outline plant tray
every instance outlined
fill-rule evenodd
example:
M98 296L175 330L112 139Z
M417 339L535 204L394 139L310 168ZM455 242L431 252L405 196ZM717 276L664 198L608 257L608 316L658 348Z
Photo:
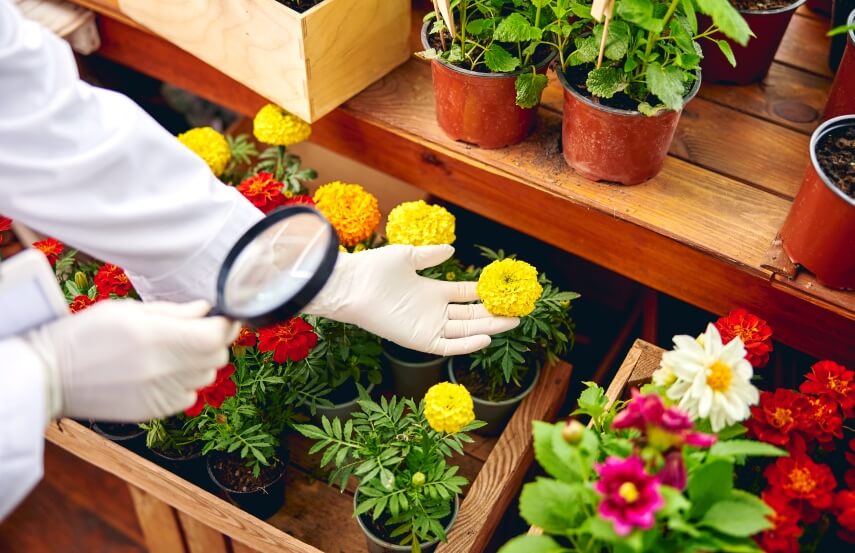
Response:
M288 438L291 457L286 476L286 497L284 507L267 521L259 519L136 454L102 437L79 423L66 419L46 430L48 440L79 457L123 479L128 483L150 553L217 553L282 552L315 553L322 551L357 553L367 551L366 541L352 515L354 482L342 493L326 484L326 476L318 470L320 455L308 456L311 441L297 435ZM546 368L532 393L524 399L499 438L489 438L473 435L475 442L466 446L465 456L456 456L451 460L471 482L464 495L458 518L449 535L448 543L439 545L438 553L483 551L519 488L533 459L531 420L553 420L564 399L572 371L571 365L561 363Z

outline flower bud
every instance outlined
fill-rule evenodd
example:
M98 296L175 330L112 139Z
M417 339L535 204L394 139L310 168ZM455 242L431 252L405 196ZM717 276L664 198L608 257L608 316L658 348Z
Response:
M221 425L226 424L228 420L225 414L220 413L216 415L216 422Z
M581 442L584 435L585 426L576 419L571 419L562 430L562 436L565 441L571 445L575 445Z
M74 282L78 289L80 291L84 293L88 289L89 285L88 277L83 272L79 271L74 274Z
M413 485L417 487L420 487L424 485L426 481L426 477L424 473L420 472L417 472L413 474L411 481Z

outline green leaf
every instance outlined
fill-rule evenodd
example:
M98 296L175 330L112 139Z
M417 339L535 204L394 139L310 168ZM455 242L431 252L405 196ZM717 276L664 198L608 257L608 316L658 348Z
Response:
M576 48L569 56L568 61L571 66L581 65L587 63L591 63L597 59L599 45L594 37L590 36L591 37L577 38L574 41Z
M696 13L694 6L693 0L680 0L683 10L685 16L688 22L693 36L698 34L697 18Z
M532 108L538 105L540 101L542 92L548 84L548 76L532 72L526 72L519 75L516 80L516 101L517 105L523 108Z
M579 408L572 414L585 414L595 419L600 418L605 411L608 399L605 395L605 390L595 382L583 382L587 387L580 395L577 402Z
M616 534L612 523L595 515L587 519L581 526L580 531L590 533L596 539L608 543L613 543L623 539Z
M688 496L692 503L691 513L693 517L701 515L707 511L712 504L730 497L733 486L733 479L734 467L731 461L723 459L716 459L706 463L690 474L688 479L687 488Z
M592 19L591 10L591 5L587 5L577 1L574 1L570 7L571 12L577 17L583 19L590 20Z
M589 73L586 81L586 85L591 94L597 97L608 99L613 97L617 93L625 89L627 85L626 75L620 68L604 66L593 70Z
M533 421L534 452L535 457L542 468L550 475L560 480L567 482L574 482L578 480L580 476L578 468L569 467L570 459L562 459L557 456L553 446L553 437L556 431L560 434L563 423L554 424L538 421Z
M502 42L523 42L540 40L542 32L540 28L533 26L522 14L515 12L503 19L496 28L493 34L494 40Z
M743 46L747 44L748 40L753 34L748 25L744 19L728 0L696 0L698 8L701 12L710 16L720 31Z
M636 25L647 31L660 32L663 30L663 21L655 16L654 8L656 4L651 0L622 0L616 4L617 14L620 18L628 22Z
M486 50L484 54L484 59L487 66L492 72L503 73L512 72L519 67L520 60L494 41Z
M481 35L485 33L493 28L493 19L474 19L466 22L466 33L474 35Z
M577 527L580 522L580 515L584 515L584 484L572 484L544 478L538 478L535 482L526 484L520 496L519 504L520 514L529 524L537 526L549 533L560 534Z
M674 66L670 66L663 68L659 63L652 63L648 65L646 73L646 82L651 92L657 96L669 109L678 110L682 108L683 102L683 98L685 91L683 83L683 72L678 68Z
M749 440L729 440L731 441L718 442L711 447L709 454L713 456L722 457L751 456L766 456L777 457L789 455L786 451L766 443Z
M715 503L709 509L698 524L718 531L726 535L737 537L749 537L774 526L766 517L767 511L761 506L740 501L733 501L727 500Z
M550 537L541 535L524 535L514 538L499 549L499 553L561 553L567 550Z
M664 486L664 485L659 488L665 502L665 506L661 510L659 514L665 517L669 517L688 510L692 504L676 489L669 486Z
M723 54L731 65L731 66L736 67L736 60L729 42L725 40L720 39L715 41L716 43Z
M610 26L608 35L606 41L606 46L604 52L604 57L611 60L621 60L627 53L630 41L630 27L623 21L613 21ZM594 37L597 48L597 52L599 52L599 45L602 39L604 25L597 25L595 28Z

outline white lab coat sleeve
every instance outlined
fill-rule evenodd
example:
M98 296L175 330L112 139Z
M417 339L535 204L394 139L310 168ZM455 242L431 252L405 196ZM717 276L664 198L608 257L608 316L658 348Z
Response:
M218 268L235 241L263 215L232 187L219 183L202 160L181 144L127 97L80 82L69 45L35 23L24 20L8 0L0 0L0 213L96 257L125 268L142 298L178 301L201 298L213 301Z
M43 430L46 424L45 374L41 367L41 362L33 351L20 339L0 340L0 429L0 521L4 520L41 478L43 473Z

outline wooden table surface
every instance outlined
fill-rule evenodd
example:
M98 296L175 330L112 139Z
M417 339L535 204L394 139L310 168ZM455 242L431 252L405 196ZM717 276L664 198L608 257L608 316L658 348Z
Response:
M824 34L829 23L803 8L794 17L766 81L742 88L704 84L697 98L686 107L664 169L659 176L637 187L624 187L590 182L572 173L560 155L561 88L554 80L544 94L538 129L524 144L500 150L483 150L449 140L436 124L430 67L415 58L314 125L312 141L420 187L437 196L589 260L674 297L718 314L742 306L769 320L779 340L814 355L855 363L855 293L828 290L804 272L792 282L761 267L797 192L808 161L809 134L818 123L831 80L826 61L828 41ZM101 55L186 89L249 116L266 101L246 87L129 21L116 10L116 0L72 0L100 12ZM413 50L417 50L420 13L413 13Z

